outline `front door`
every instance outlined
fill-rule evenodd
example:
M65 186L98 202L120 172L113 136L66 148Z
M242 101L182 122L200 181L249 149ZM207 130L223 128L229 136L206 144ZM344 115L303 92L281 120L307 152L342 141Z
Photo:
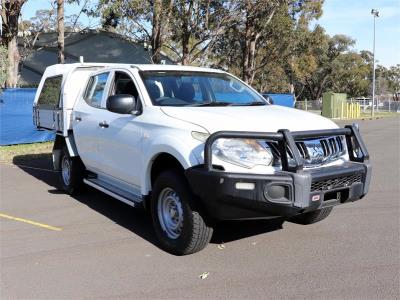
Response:
M140 171L143 167L142 162L142 129L140 120L141 116L137 116L130 114L118 114L105 110L104 121L105 126L101 132L99 140L99 148L101 159L101 167L103 175L109 176L111 180L123 181L119 183L124 186L128 185L132 189L131 192L140 193ZM111 81L108 95L123 94L128 94L134 96L138 101L138 105L142 105L141 104L136 86L130 75L121 71L116 71L111 75L113 76Z

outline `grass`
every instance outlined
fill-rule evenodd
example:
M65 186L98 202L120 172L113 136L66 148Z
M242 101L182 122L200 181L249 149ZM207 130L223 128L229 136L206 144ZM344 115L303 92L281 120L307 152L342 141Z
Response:
M14 159L19 156L19 162L24 162L22 157L26 156L30 160L36 157L43 157L48 156L50 159L53 145L53 142L45 142L41 143L25 144L5 146L0 146L0 162L9 164L13 163Z

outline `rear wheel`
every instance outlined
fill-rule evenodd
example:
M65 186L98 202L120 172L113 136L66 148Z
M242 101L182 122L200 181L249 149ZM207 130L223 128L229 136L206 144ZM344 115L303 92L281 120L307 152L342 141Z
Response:
M298 215L288 220L291 222L304 225L312 224L321 221L329 216L333 208L334 207L326 207L328 208L323 208L318 210Z
M61 154L60 163L60 169L59 174L60 178L61 188L70 195L78 193L84 189L84 185L83 181L85 168L79 158L75 157L70 157L67 147L63 147Z
M206 247L212 237L213 229L207 222L204 215L196 204L195 197L190 190L184 176L178 171L172 170L163 172L156 178L152 194L151 203L151 208L153 223L157 237L162 248L171 253L177 255L185 255L194 253L199 251Z

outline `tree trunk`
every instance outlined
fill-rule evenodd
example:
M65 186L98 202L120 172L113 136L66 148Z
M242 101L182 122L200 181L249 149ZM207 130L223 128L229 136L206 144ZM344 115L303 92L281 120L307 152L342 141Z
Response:
M260 38L262 33L259 24L261 16L256 14L257 8L254 8L254 2L247 0L245 3L246 16L245 27L243 56L242 67L242 79L247 83L251 84L255 78L256 72L256 60L257 44ZM266 20L262 19L263 26L270 23L276 11L276 7L272 6L269 12L268 10Z
M242 78L244 82L248 83L248 82L250 78L249 64L250 50L250 39L251 35L250 22L249 20L246 20L245 31L245 38L243 51L242 66Z
M6 46L7 46L8 56L8 61L7 76L5 84L7 88L13 88L17 86L18 80L18 76L19 58L19 54L17 42L17 37L15 36L10 40Z
M161 61L161 57L160 53L161 51L162 35L161 28L161 24L162 4L162 0L155 0L153 6L153 11L152 32L151 40L152 52L152 59L153 63L159 64Z
M189 65L190 63L189 51L189 47L190 33L184 33L182 37L182 65Z
M328 76L325 76L320 84L317 89L316 95L316 99L313 100L320 100L318 99L322 98L322 94L325 87L326 82L328 78Z
M64 0L57 0L57 20L58 40L57 42L58 46L58 62L62 64L64 64Z
M18 21L21 9L26 0L1 0L1 17L2 21L1 42L7 49L8 55L8 62L6 84L5 82L6 87L14 87L17 85L18 77L18 69L20 57L19 55L17 38L18 34Z
M259 34L254 32L253 33L250 42L249 48L250 47L248 63L249 65L248 83L251 84L252 84L256 74L255 68L256 66L255 65L256 45L259 38Z

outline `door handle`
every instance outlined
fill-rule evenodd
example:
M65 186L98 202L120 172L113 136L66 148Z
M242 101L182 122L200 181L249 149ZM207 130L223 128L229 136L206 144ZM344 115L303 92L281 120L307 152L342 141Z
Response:
M109 124L105 121L101 122L100 121L99 126L103 128L108 128L109 126Z
M81 117L75 117L75 120L79 122L83 120L82 119Z

